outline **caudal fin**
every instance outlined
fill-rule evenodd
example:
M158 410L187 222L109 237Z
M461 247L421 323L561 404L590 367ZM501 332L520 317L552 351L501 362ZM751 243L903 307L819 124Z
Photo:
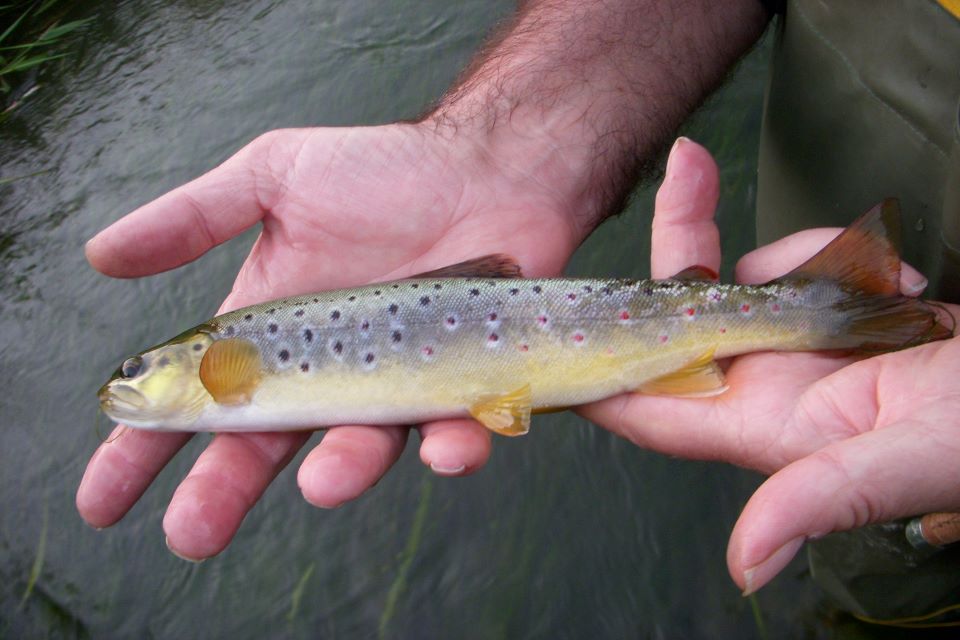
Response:
M886 199L863 214L821 251L781 280L786 281L804 281L829 280L837 282L846 295L833 307L850 319L846 329L846 342L859 351L871 352L895 350L952 337L954 331L939 322L937 312L931 304L899 294L901 261L895 244L899 238L900 209L896 199Z

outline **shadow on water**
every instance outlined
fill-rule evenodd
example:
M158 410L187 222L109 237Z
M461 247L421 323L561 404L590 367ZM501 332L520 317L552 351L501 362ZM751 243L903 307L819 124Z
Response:
M332 511L313 510L301 498L294 479L299 456L251 511L229 551L196 566L168 554L160 525L166 502L209 436L195 437L118 526L97 533L82 524L72 503L77 484L97 439L95 392L124 356L210 316L226 292L254 237L249 233L184 268L141 281L112 281L92 273L82 257L84 241L124 213L207 170L263 131L280 127L384 122L416 115L450 83L492 25L511 11L511 3L390 2L389 11L374 2L155 2L78 4L71 19L91 18L67 56L36 75L37 88L0 129L0 399L3 476L0 492L0 637L118 637L607 637L841 637L800 562L752 600L742 599L727 576L724 555L728 532L759 477L726 466L672 460L640 450L567 414L538 417L530 437L497 443L491 463L475 476L455 480L431 478L410 450L385 480L359 500ZM721 207L726 272L753 244L754 163L767 46L746 59L725 89L700 110L684 131L714 150L723 168ZM605 225L582 247L568 269L573 274L646 276L653 189L639 189L627 212Z

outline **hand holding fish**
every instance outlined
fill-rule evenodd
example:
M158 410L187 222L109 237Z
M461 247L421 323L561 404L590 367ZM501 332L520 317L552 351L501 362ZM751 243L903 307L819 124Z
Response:
M581 414L644 447L686 458L720 460L772 474L748 502L731 536L727 564L736 583L748 593L762 587L786 565L807 539L868 524L932 511L960 509L960 435L956 417L960 411L960 339L955 338L862 360L819 353L757 353L735 357L726 372L730 390L713 398L687 399L631 394L608 399L583 408ZM718 195L717 165L703 148L686 140L675 145L658 198L654 223L652 269L655 277L666 277L693 263L716 269L721 261L718 234L712 218ZM820 229L799 233L746 255L737 266L737 279L746 283L766 282L795 268L837 234L835 230ZM904 265L900 290L917 295L926 284L921 275ZM960 307L945 304L943 308L960 318Z
M349 129L280 130L257 139L218 168L135 211L95 237L87 246L88 259L100 272L117 277L136 277L176 268L259 222L264 227L220 312L278 297L398 278L495 251L507 252L521 260L531 276L557 273L587 231L576 224L567 205L577 200L557 188L548 189L527 173L506 174L488 162L456 156L465 146L454 146L427 127L406 125ZM221 434L214 438L172 498L163 523L170 548L189 558L206 558L222 550L267 486L310 436L307 431L264 434ZM92 458L77 494L78 511L92 526L105 527L119 521L190 435L131 431L102 445ZM403 451L409 429L353 426L331 429L300 466L298 482L308 502L332 508L357 496L377 482ZM462 475L480 468L490 454L489 432L471 420L443 420L422 425L421 459L441 475Z

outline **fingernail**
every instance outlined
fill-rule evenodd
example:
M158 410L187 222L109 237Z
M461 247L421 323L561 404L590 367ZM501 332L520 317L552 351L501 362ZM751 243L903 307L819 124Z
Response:
M453 476L460 475L466 469L466 465L462 464L456 467L449 467L431 462L429 466L434 473L441 476Z
M169 538L165 536L165 543L168 549L172 554L181 559L194 564L199 564L203 562L206 558L191 558L182 554L173 548L170 543Z
M689 142L689 138L681 136L676 139L669 153L666 168L666 172L670 172L671 168L675 155L675 153L680 146Z
M744 572L745 588L742 595L746 597L754 593L766 584L775 576L790 562L804 542L804 537L800 536L788 542L775 551L765 560Z
M922 278L921 280L915 283L909 284L906 285L906 293L909 295L913 295L918 294L924 290L928 285L928 281L926 278Z

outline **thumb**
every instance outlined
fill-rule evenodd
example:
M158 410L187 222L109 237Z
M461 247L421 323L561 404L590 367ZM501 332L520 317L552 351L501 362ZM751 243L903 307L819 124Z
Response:
M761 588L786 566L806 540L821 537L830 532L846 530L937 510L956 510L960 505L960 470L948 448L934 444L938 441L927 423L916 421L891 425L833 444L791 464L769 478L749 500L733 530L727 554L728 568L734 580L747 595Z
M700 265L718 272L720 265L720 250L719 233L713 218L719 195L719 173L716 163L706 149L693 141L682 137L677 139L670 153L663 182L656 196L651 242L651 273L653 278L668 278L691 266Z
M283 173L274 170L278 159L282 164L285 154L280 153L293 132L277 131L260 136L221 165L200 177L137 209L98 234L86 244L86 255L91 265L100 272L116 277L139 277L175 268L195 259L213 247L237 235L258 222L267 210L264 200L271 200L278 187L275 176Z

